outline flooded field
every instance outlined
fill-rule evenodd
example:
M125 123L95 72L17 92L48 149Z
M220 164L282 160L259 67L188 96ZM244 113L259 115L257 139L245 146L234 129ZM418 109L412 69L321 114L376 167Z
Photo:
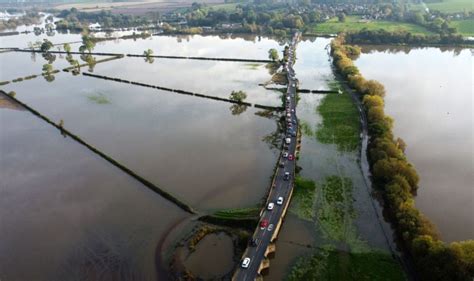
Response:
M94 73L111 77L116 77L144 83L177 89L182 89L198 93L225 98L229 98L232 91L244 91L247 95L246 102L275 106L281 106L281 92L275 91L267 90L258 84L270 81L272 77L265 64L259 63L230 62L210 61L185 60L167 59L156 59L151 63L147 63L144 58L125 57L125 58L107 63L97 65L94 69ZM187 76L192 79L186 79Z
M161 261L171 249L179 232L169 237L170 232L189 216L144 186L69 138L64 138L59 131L19 106L2 100L0 114L1 125L0 140L1 153L0 164L1 189L0 204L1 219L0 224L0 270L3 280L60 280L71 279L80 280L94 276L99 280L129 280L127 276L137 280L154 280L164 277L166 265Z
M168 36L159 35L144 39L128 40L116 40L99 42L94 50L98 52L109 52L141 54L148 49L152 49L155 55L192 56L231 58L268 59L268 49L273 48L278 50L282 50L284 45L270 38L251 35L245 36L237 36L225 35L221 36L211 35L206 36L198 35Z
M165 280L168 275L168 263L177 243L194 225L192 218L177 207L72 139L64 136L55 128L18 106L1 101L1 170L2 184L0 204L1 213L0 274L9 280L63 280L66 274L100 280ZM199 211L206 212L223 208L254 207L265 195L279 151L278 113L217 101L184 95L63 72L58 72L48 81L41 76L0 86L6 92L14 92L14 96L102 152ZM96 64L94 73L159 84L228 98L232 91L241 90L248 92L248 102L280 106L280 92L265 90L257 85L272 78L264 64L157 60L151 65L140 58L124 58L118 60ZM219 253L219 265L211 264L216 273L229 272L235 264L232 241L226 236L212 235L200 242L195 253L185 264L199 276L211 276L199 257L210 255L209 251ZM181 39L171 38L173 49L190 49L189 54L217 55L224 49L247 45L248 55L268 57L266 44L278 46L277 42L265 38L263 45L252 51L252 46L260 43L238 39L213 39L220 48L200 51L209 42L181 43ZM46 60L39 55L33 61L30 53L8 52L2 54L1 81L40 73ZM56 70L68 66L67 61L59 56L52 64ZM135 75L140 70L145 73L142 77ZM237 52L229 50L221 56ZM205 72L201 68L208 70L208 83ZM81 71L90 71L86 66Z
M387 270L391 272L389 280L404 280L402 270L398 262L391 257L393 246L392 235L386 222L378 218L382 215L375 211L369 189L364 180L359 164L359 130L358 113L348 94L328 96L313 94L301 94L298 106L298 117L302 131L302 144L298 164L301 168L300 177L297 181L290 210L276 245L278 250L265 280L306 280L311 277L324 280L336 272L348 272L360 266L375 268L382 266L377 262L385 261ZM329 40L318 38L312 44L307 41L300 42L296 51L298 58L295 68L296 74L300 81L302 88L325 89L333 88L334 78L325 48ZM342 110L349 113L335 121L331 112L338 112ZM383 276L383 273L372 270L371 276ZM366 278L354 272L360 278ZM342 259L347 261L340 264Z
M80 136L86 141L164 189L198 208L208 209L250 206L257 203L266 191L278 151L272 148L271 137L277 129L275 120L257 115L258 109L250 108L238 115L232 114L232 104L178 95L173 93L81 76L72 76L66 73L59 73L52 84L41 78L4 86L7 91L14 90L18 98L36 109L56 122L63 120L65 128ZM80 89L76 84L83 85Z
M473 114L473 55L471 50L445 50L437 48L404 48L388 47L376 49L364 47L363 53L355 63L363 75L368 79L376 79L386 87L385 107L387 114L394 118L394 132L397 137L401 137L407 145L406 152L408 159L413 162L420 175L420 186L416 200L416 206L432 220L441 232L441 237L446 241L466 240L474 238L474 221L472 215L474 208L473 184L474 178L473 157L474 153ZM391 71L386 71L389 64Z

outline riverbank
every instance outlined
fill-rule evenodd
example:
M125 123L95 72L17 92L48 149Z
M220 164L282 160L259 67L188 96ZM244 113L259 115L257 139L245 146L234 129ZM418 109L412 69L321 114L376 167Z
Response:
M352 58L357 57L359 53L357 48L345 44L345 38L341 36L332 41L331 52L336 68L349 84L360 96L365 107L369 126L370 141L369 146L369 159L375 188L382 194L385 203L384 207L392 221L407 253L412 256L419 276L423 280L469 280L474 274L472 249L474 245L474 241L470 240L458 243L445 244L439 239L433 224L416 209L412 198L417 188L419 178L414 167L408 161L404 155L402 141L395 138L392 132L393 120L384 114L384 103L383 98L385 94L383 85L373 80L368 81L363 78L352 62Z

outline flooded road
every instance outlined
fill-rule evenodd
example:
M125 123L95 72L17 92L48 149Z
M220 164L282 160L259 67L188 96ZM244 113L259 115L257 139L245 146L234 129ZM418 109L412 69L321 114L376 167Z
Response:
M473 159L474 155L473 88L474 67L472 53L469 49L459 50L447 50L436 48L398 48L394 47L374 49L364 46L363 53L355 63L363 75L368 79L376 79L386 87L385 107L387 114L394 118L394 132L396 137L401 137L407 145L406 152L408 158L415 166L420 175L420 186L416 199L416 206L436 225L445 241L465 240L474 238L474 221L472 215L474 208L474 197L473 188L474 176Z
M346 267L338 270L349 271L351 267L358 268L358 256L367 256L368 267L375 268L380 266L377 255L381 255L387 262L386 266L392 268L394 274L387 274L387 280L403 280L403 274L399 264L391 256L391 234L383 231L381 224L390 229L385 221L380 222L372 203L373 198L365 183L359 164L359 115L348 94L329 96L325 95L299 93L300 99L296 110L302 133L301 148L297 164L301 169L287 218L276 244L277 251L274 259L270 260L271 266L264 280L304 280L310 276L321 280L334 273L330 263L338 264L340 257L348 256L350 261L345 262ZM301 88L318 89L330 89L335 81L326 47L331 40L324 38L299 42L296 52L298 58L295 67L296 75L299 80ZM327 110L338 114L331 114L337 121L325 120L319 109L328 98L331 98ZM313 189L307 180L314 181ZM340 126L352 124L350 128Z

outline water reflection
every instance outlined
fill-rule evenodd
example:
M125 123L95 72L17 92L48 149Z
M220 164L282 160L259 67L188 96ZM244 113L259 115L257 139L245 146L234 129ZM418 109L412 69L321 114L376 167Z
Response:
M408 159L414 163L420 175L421 180L415 204L436 224L444 239L448 241L470 239L474 238L474 222L471 214L474 209L474 199L471 186L474 181L474 171L472 159L474 143L473 136L473 76L472 51L465 49L461 51L437 48L414 48L410 50L406 48L378 49L369 49L365 47L365 51L355 63L366 78L380 81L388 91L385 100L386 112L395 119L394 126L395 135L404 139L407 145L406 152Z

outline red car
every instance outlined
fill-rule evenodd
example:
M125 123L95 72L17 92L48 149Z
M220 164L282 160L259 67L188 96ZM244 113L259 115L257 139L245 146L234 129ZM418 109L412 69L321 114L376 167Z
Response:
M294 156L291 154L288 155L288 160L292 161L293 159L294 161Z
M262 230L266 228L267 227L269 223L267 219L265 219L260 222L260 227Z

